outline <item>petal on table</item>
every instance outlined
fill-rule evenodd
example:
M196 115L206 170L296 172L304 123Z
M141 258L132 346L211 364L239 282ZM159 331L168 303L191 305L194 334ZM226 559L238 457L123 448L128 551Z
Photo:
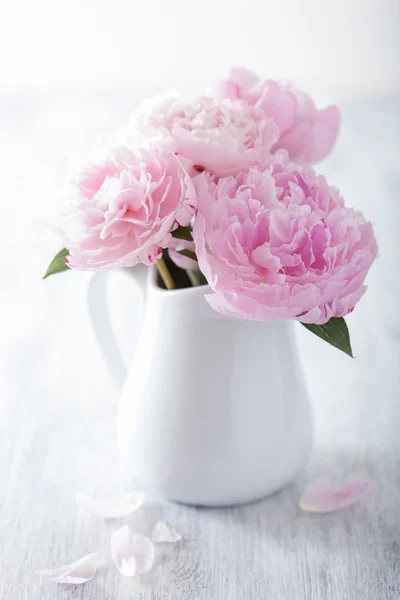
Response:
M371 483L368 479L355 480L339 487L334 487L330 477L325 476L308 485L305 489L299 501L299 505L302 510L310 512L325 513L334 511L352 504L358 501L370 487Z
M133 492L125 494L119 497L106 499L100 499L91 497L80 492L76 492L76 503L92 514L107 519L112 519L124 517L136 511L143 505L145 497L143 493L139 492Z
M131 533L129 527L125 525L113 533L111 540L111 554L116 567L121 574L128 577L132 577L140 574L149 571L153 565L155 557L155 550L152 541L147 537Z
M91 580L95 576L98 562L99 552L95 552L87 555L72 563L58 568L39 571L36 573L43 579L59 583L74 584L76 585L84 583Z
M152 532L151 539L156 543L175 543L181 540L182 536L174 529L166 523L160 519L155 525Z

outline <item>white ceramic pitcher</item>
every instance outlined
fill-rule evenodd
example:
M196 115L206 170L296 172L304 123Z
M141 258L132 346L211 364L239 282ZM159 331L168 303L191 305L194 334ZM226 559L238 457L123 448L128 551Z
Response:
M127 276L141 285L145 298L143 323L132 363L123 386L124 368L112 336L106 309L104 284L107 275L100 273L94 275L90 288L89 303L97 336L115 379L122 392L117 423L119 445L124 468L132 479L153 488L172 500L198 505L219 506L249 502L275 492L291 480L308 457L312 441L312 425L310 407L294 339L293 322L287 321L260 323L225 317L215 312L204 299L208 286L167 291L158 286L156 267L124 269Z

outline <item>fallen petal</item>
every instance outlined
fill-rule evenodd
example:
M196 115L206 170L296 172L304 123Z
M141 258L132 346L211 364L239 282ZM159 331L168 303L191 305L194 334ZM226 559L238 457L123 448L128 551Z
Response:
M95 576L98 562L99 552L95 552L87 555L75 562L68 565L63 566L59 568L39 571L36 573L43 579L59 583L74 584L76 585L84 583L91 580Z
M143 505L145 497L143 493L139 492L133 492L125 494L121 497L106 499L99 499L91 497L80 492L76 492L76 503L92 514L107 519L112 519L124 517L136 511Z
M334 488L331 478L326 476L308 485L305 489L299 501L299 505L302 510L310 512L323 513L334 511L357 502L363 495L371 485L370 481L365 479L353 481L340 487Z
M155 525L152 532L151 539L156 543L175 543L181 540L182 538L181 534L180 534L166 523L160 520Z
M149 571L153 565L155 557L155 550L152 541L147 537L131 533L128 526L126 524L112 534L111 543L111 554L116 567L121 574L128 577L132 577L140 574Z

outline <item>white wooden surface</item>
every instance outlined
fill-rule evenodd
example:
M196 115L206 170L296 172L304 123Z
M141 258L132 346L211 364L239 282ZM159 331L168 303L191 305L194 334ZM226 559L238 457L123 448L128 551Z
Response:
M108 495L129 489L129 483L118 469L113 424L117 399L91 332L85 301L88 274L64 274L43 282L39 279L49 257L37 241L39 226L31 221L49 202L58 165L77 147L84 148L98 132L118 124L130 107L129 97L114 93L80 97L75 93L50 96L11 96L1 98L0 125L3 132L0 141L2 176L1 220L0 371L0 600L394 600L400 598L400 495L399 296L400 232L399 112L394 101L366 102L345 106L342 138L324 170L352 204L363 210L374 223L381 254L369 278L370 290L348 320L356 359L350 359L319 341L299 326L299 341L314 409L316 429L315 449L306 473L279 494L253 505L223 510L196 509L153 500L127 521L138 532L148 533L156 519L163 518L176 526L186 539L179 545L159 549L155 570L135 581L121 577L111 565L109 553L110 534L119 525L101 522L79 513L74 504L75 490ZM374 486L362 503L328 516L302 513L295 505L305 481L328 472L340 481L357 476L371 476ZM66 563L95 550L101 550L103 566L94 581L76 588L42 582L33 571ZM131 352L137 326L135 301L116 279L114 294L115 317L126 355Z

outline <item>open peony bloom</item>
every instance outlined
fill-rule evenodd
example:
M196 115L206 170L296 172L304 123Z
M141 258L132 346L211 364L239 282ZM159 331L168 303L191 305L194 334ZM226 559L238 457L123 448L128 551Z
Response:
M203 96L192 102L183 101L177 94L171 94L146 102L140 110L133 115L131 125L125 133L127 139L149 147L165 145L182 158L185 164L201 170L206 169L217 175L236 173L241 169L256 164L270 153L272 147L279 139L279 131L273 120L266 117L261 109L251 106L241 100L225 100L219 101L211 97Z
M325 476L309 484L305 489L298 504L302 510L310 512L323 513L331 512L355 503L363 496L370 486L370 481L365 479L352 481L340 487L334 488L332 481L330 477Z
M171 237L171 231L179 225L188 225L195 209L196 202L194 188L190 178L175 155L167 149L161 149L151 152L142 149L133 151L122 146L111 149L109 155L86 166L74 176L68 195L68 202L62 223L65 246L70 250L66 262L70 268L93 269L127 267L142 263L149 265L161 257L162 249L167 247Z
M340 123L340 114L337 107L331 106L321 111L317 110L312 100L307 94L292 87L272 80L263 80L249 70L242 68L233 68L230 73L228 80L221 81L217 90L217 97L234 101L240 99L245 100L249 105L262 110L266 118L273 119L279 131L279 137L272 150L284 149L288 151L290 159L301 164L313 164L323 159L331 150L337 137Z
M200 267L215 294L206 296L211 306L222 314L253 320L270 321L281 319L295 319L305 323L324 324L332 317L340 317L349 313L365 291L364 280L377 252L377 248L371 224L359 213L345 207L338 190L329 186L324 178L315 174L311 167L302 168L276 161L261 168L253 168L236 176L222 178L216 183L201 175L197 179L198 210L193 233Z

